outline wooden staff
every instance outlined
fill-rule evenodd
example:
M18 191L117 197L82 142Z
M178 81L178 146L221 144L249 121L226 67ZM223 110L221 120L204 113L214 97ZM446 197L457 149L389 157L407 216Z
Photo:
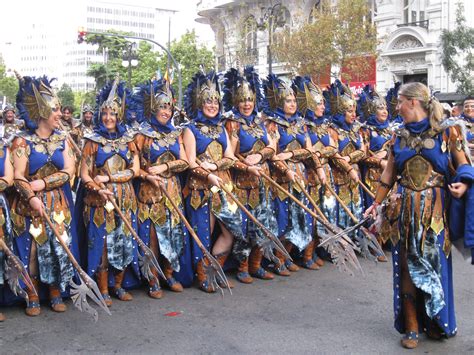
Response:
M192 237L205 256L208 260L211 267L216 271L219 276L224 282L228 290L232 294L228 280L222 268L218 262L209 252L202 243L198 236L195 232L191 225L187 220L183 213L170 196L163 184L158 182L154 180L153 183L156 186L160 188L163 193L170 202L173 208L178 214L181 220L184 224Z
M264 235L269 239L272 240L275 245L275 248L283 254L287 258L291 260L291 257L279 239L275 236L254 216L252 214L238 199L238 198L231 193L224 185L225 184L220 184L219 187L223 191L229 196L248 217L256 226L262 230ZM196 161L199 165L200 163L196 157ZM203 168L206 172L211 173L211 172Z
M353 221L354 223L358 223L359 221L352 213L348 206L346 206L342 200L338 195L332 188L329 184L327 182L325 186L336 199L350 217Z
M108 200L113 204L114 209L120 217L130 232L144 254L144 257L148 259L148 260L154 267L161 277L165 280L167 279L158 262L154 254L148 246L143 242L134 229L124 214L123 214L115 200L112 196L107 196ZM106 186L102 182L100 185L101 189L107 190ZM145 277L150 276L145 271Z
M370 189L360 180L358 180L358 183L369 196L373 199L375 199L375 194L370 191Z
M111 316L111 314L100 291L95 281L82 269L69 248L64 241L53 223L47 214L45 210L42 210L42 217L53 232L57 240L65 251L74 268L76 269L82 282L87 288L85 288L81 285L77 285L71 281L71 287L75 290L70 292L77 296L80 302L74 302L75 306L81 311L85 311L93 315L97 321L97 312L87 304L87 295L107 313Z

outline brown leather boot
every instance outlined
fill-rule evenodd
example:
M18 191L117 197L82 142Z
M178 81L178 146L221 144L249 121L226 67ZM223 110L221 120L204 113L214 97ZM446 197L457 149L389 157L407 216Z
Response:
M108 308L112 306L112 300L109 293L108 288L108 270L106 269L99 268L96 275L96 278L99 290Z
M280 251L276 250L275 255L278 259L279 260L279 264L277 266L275 263L274 270L275 274L279 275L280 276L290 276L291 274L289 270L287 268L285 262L285 256Z
M36 293L28 288L27 291L29 302L25 310L25 314L32 317L37 316L41 313L39 298L38 294L39 292L39 281L38 279L34 277L30 277L33 285L35 289Z
M303 262L302 266L307 269L312 270L317 270L320 268L318 264L313 260L314 256L315 244L314 240L312 240L305 249L303 253Z
M300 268L289 259L285 259L285 265L288 270L292 272L296 272L300 270ZM287 249L288 254L290 254L293 248L293 244L291 242L287 241L284 244L286 251Z
M61 313L66 311L67 308L62 299L60 291L58 287L54 285L50 285L49 288L49 297L51 305L51 309L55 312Z
M183 287L180 282L176 280L173 276L173 271L174 271L170 263L165 259L164 264L164 269L163 271L167 279L167 284L170 290L174 292L181 292L183 291Z
M216 292L215 286L211 284L210 280L207 279L207 276L205 272L204 265L205 262L203 258L197 263L197 267L196 271L197 275L197 279L199 283L199 288L205 292L210 293L212 293Z
M230 252L224 252L214 256L222 268L223 268L225 263L227 259L230 254ZM227 288L227 285L225 285L224 281L217 277L217 281L218 285L222 288ZM228 279L228 284L229 288L234 288L234 284Z
M418 343L418 325L416 309L416 299L414 295L410 294L403 294L403 308L405 324L406 334L401 338L401 343L403 347L409 349L413 349L417 347Z
M122 288L122 282L124 277L125 271L126 270L124 270L115 274L114 279L115 279L115 283L114 287L115 295L122 301L130 301L133 299L132 295Z
M260 247L256 246L252 248L249 258L249 271L250 275L260 279L267 280L274 279L274 274L267 271L261 266L261 262L263 257L263 253Z
M245 260L240 263L238 268L238 272L236 276L238 280L239 281L246 284L249 284L253 282L253 278L250 276L249 271L249 260L247 257Z
M161 289L158 276L156 272L156 271L153 270L152 272L154 276L149 282L149 291L148 293L149 297L156 299L161 299L163 295L163 291Z

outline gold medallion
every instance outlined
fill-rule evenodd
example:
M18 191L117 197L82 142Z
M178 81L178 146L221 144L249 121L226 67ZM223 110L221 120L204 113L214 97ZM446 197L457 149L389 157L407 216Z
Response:
M113 204L109 201L107 201L104 207L108 213L112 212L114 209L114 208Z

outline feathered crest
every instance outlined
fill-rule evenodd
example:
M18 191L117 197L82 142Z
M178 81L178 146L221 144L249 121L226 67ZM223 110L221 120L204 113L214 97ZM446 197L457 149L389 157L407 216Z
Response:
M390 117L395 118L398 114L398 112L396 108L398 101L397 102L398 96L398 92L401 86L401 82L396 82L393 87L388 90L386 97L386 102L387 104Z
M283 80L279 78L273 74L269 74L266 81L264 82L265 102L265 107L264 111L268 114L272 115L278 108L282 109L283 107L285 98L291 95L296 95L290 85Z
M261 81L253 66L246 66L242 75L237 69L232 68L225 73L223 87L223 99L224 111L230 111L233 107L237 107L239 103L249 99L254 102L256 112L258 112L262 106L262 102L264 98L264 95Z
M37 128L39 119L47 119L54 110L60 109L60 101L52 89L51 84L55 79L50 80L45 76L39 78L27 76L23 77L16 72L15 73L19 81L19 89L16 97L16 101L20 116L25 122L25 125L28 129L33 130Z
M185 110L189 118L196 117L198 110L202 109L203 104L208 100L217 100L221 103L220 89L217 75L214 71L210 71L207 75L202 72L195 74L185 92L184 101Z
M131 105L131 110L135 112L137 121L142 122L145 120L150 120L151 118L160 108L169 107L173 108L173 102L174 94L170 85L165 79L161 78L158 80L151 80L142 85L140 85L138 90L134 93Z
M352 107L357 105L353 97L352 91L344 84L340 80L336 80L335 82L331 84L329 91L329 95L330 109L331 115L341 114L344 113Z
M315 112L318 105L324 102L323 91L313 82L309 76L301 77L303 76L296 76L293 81L293 88L296 93L297 106L302 115L305 116L307 115L308 111Z
M361 93L359 94L358 107L362 115L363 120L368 120L371 115L376 115L377 109L386 108L387 106L385 101L374 88L367 84L363 89Z
M127 124L131 123L131 117L129 108L131 99L130 91L126 88L126 84L124 81L120 81L118 75L115 80L106 84L99 92L96 97L96 104L98 108L95 113L94 118L94 124L99 124L101 116L101 112L106 108L109 108L117 114L117 124L122 123Z

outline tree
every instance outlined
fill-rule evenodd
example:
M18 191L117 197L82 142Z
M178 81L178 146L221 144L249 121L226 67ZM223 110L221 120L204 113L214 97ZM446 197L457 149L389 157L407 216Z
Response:
M467 26L464 14L464 8L463 4L460 0L457 4L456 15L456 27L452 30L443 30L441 36L441 42L442 52L441 50L442 65L451 78L457 84L457 93L470 94L474 92L474 28Z
M312 22L304 21L301 26L292 32L288 29L278 33L272 49L281 62L285 62L289 69L301 75L325 75L331 67L331 76L348 80L353 76L363 73L369 69L373 58L377 56L377 40L376 29L369 16L369 10L366 0L338 0L336 5L332 6L329 1L321 1L320 5L314 8L311 18ZM343 74L342 68L346 69Z
M74 94L71 88L68 84L64 83L63 83L60 89L57 93L57 95L59 98L61 102L62 106L69 106L74 107Z
M0 103L3 99L4 96L8 102L12 104L16 101L16 95L18 91L18 82L16 78L11 76L7 76L6 69L2 56L0 54Z
M171 53L180 66L181 70L183 91L191 81L193 75L199 71L200 67L207 71L214 67L215 61L213 52L203 46L198 46L195 31L188 31L178 40L172 41L170 48ZM167 54L164 52L159 60L159 67L162 73L166 73L167 65ZM177 93L176 86L178 80L177 75L174 75L174 84L173 86Z

